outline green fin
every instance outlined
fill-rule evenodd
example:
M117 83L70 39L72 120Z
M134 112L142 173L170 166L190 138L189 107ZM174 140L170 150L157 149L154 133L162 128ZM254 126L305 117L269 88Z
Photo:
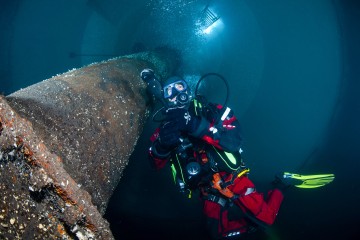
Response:
M327 184L332 182L334 180L335 176L334 174L327 174L307 175L302 175L294 173L284 172L283 174L283 178L286 179L290 179L294 180L293 186L300 188L316 188L321 187Z

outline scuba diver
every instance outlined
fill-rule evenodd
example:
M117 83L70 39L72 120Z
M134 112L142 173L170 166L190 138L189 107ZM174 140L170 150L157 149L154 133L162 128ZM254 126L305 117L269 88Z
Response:
M178 76L169 77L161 86L153 70L145 68L140 74L141 78L148 84L147 92L163 103L163 118L159 126L150 138L152 143L149 151L149 155L157 169L161 169L169 162L174 178L175 184L179 187L180 191L191 195L192 191L199 190L200 196L203 201L203 211L206 217L206 223L211 239L234 239L254 231L259 227L273 225L284 197L284 191L289 187L296 184L307 186L318 183L312 182L307 178L301 175L285 173L277 177L273 189L269 191L266 197L261 193L257 191L254 184L248 177L249 170L245 165L241 157L241 139L240 124L233 112L229 107L209 102L201 96L192 97L190 89L186 81ZM327 184L324 180L321 184Z

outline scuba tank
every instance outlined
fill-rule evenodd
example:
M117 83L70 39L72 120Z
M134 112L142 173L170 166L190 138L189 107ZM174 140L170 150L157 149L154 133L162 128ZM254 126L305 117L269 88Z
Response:
M198 182L200 181L202 173L202 169L200 164L193 156L193 146L191 142L186 138L185 139L181 139L181 143L175 151L175 159L171 159L171 167L176 185L178 186L181 192L191 191L191 190L196 188Z

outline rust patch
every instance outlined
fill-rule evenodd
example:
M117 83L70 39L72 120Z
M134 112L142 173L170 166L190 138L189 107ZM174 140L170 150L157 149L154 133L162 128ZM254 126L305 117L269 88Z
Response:
M68 204L75 205L76 205L76 201L72 200L70 196L69 195L66 190L65 190L61 187L57 185L54 186L54 191L60 196L62 200Z
M97 229L94 224L93 224L86 222L85 225L85 227L89 229L94 232L98 231L97 230Z
M65 235L66 233L65 229L64 229L63 225L59 224L57 226L57 230L61 236Z

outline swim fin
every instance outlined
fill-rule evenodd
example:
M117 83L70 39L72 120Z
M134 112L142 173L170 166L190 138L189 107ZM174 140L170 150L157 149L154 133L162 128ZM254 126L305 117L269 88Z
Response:
M316 188L321 187L327 184L332 182L334 180L335 176L334 174L328 174L308 175L302 175L294 173L284 172L282 178L286 181L288 181L292 183L290 184L296 186L294 187L303 188Z

